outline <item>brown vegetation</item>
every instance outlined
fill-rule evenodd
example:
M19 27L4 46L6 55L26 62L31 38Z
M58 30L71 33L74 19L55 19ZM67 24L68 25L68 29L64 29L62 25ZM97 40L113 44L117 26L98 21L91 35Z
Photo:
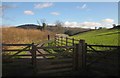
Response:
M36 43L40 43L41 41L45 41L47 38L48 33L51 37L55 35L56 34L46 30L42 31L34 29L24 29L16 28L10 27L12 28L5 27L7 28L2 28L2 43L32 43L32 42Z

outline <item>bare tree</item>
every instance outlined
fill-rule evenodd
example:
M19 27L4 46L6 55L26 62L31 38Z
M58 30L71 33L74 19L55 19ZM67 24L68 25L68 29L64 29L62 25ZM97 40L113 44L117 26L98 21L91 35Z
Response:
M42 22L40 23L45 23L46 21L46 19L44 18L39 20Z
M40 22L37 20L38 26L39 24L38 29L42 30L41 29Z
M62 27L63 26L63 22L58 20L55 22L55 26L60 27Z
M63 22L58 20L55 22L56 30L58 33L63 33L64 31L64 30L62 26L63 26Z
M44 18L45 19L41 19L42 27L43 30L45 30L47 25L46 23L46 19Z
M37 22L39 25L39 29L44 30L45 30L46 26L47 26L46 21L46 19L40 19L41 23L42 23L42 27L41 28L40 23L38 19Z

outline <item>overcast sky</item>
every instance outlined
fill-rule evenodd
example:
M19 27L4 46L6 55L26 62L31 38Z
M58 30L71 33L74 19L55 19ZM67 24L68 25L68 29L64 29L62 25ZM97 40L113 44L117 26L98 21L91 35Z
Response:
M116 2L3 2L1 6L0 4L0 9L2 9L2 14L0 11L0 16L2 16L2 23L0 23L1 24L4 26L10 26L8 25L14 26L24 24L37 24L37 20L40 21L41 19L45 19L47 24L53 24L57 21L55 20L59 20L63 22L65 27L75 27L90 28L101 27L105 27L109 28L112 27L112 24L118 24L118 3Z

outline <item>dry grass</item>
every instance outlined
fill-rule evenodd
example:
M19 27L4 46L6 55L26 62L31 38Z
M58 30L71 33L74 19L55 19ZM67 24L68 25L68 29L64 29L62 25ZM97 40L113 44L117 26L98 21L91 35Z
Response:
M56 34L46 30L43 31L30 29L26 29L14 28L10 27L12 28L8 27L5 27L7 28L2 28L2 43L30 43L34 42L35 43L39 43L46 40L47 38L48 33L51 37L52 37Z

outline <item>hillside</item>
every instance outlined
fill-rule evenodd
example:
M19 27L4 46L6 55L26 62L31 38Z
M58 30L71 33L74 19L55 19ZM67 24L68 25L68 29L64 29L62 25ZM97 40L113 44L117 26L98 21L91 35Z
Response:
M32 24L26 24L24 25L20 25L15 28L17 28L30 29L38 29L39 28L38 25Z
M76 35L76 34L89 31L92 29L79 28L76 28L64 27L50 26L49 25L46 29L50 31L62 34L66 34L70 36Z
M55 33L66 34L70 36L71 36L84 32L90 31L92 29L78 28L73 28L60 26L56 26L46 25L48 26L44 28L47 30ZM29 29L36 29L38 30L42 29L42 26L37 25L33 24L27 24L23 25L20 25L15 28Z
M95 30L83 33L73 36L71 37L78 39L83 39L89 44L95 44L108 45L120 45L120 44L117 43L120 41L119 37L120 35L120 30L118 29L114 29L110 30L106 29L101 29L99 30Z

